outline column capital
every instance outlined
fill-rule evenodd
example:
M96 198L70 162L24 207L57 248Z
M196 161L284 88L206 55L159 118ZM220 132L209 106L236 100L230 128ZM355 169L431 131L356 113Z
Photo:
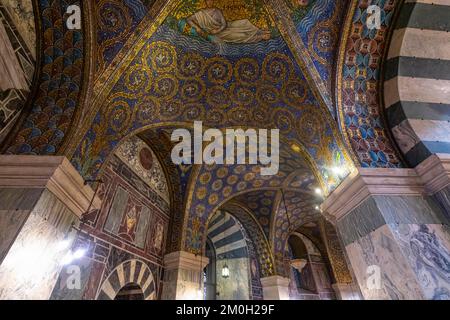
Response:
M278 286L283 286L288 287L291 279L276 275L274 276L273 276L262 278L260 280L263 287Z
M423 195L424 191L423 183L417 173L414 169L376 168L375 168L356 168L338 187L338 188L331 193L322 205L322 211L325 212L330 220L338 220L361 204L364 201L371 196L381 195L398 196L418 196Z
M280 276L275 275L275 276L266 277L260 279L263 290L264 300L289 300L289 287L290 279Z
M173 252L164 256L164 267L168 270L182 269L189 270L196 270L194 271L203 270L209 263L209 258L203 256L197 255L184 251L176 251L178 252Z
M91 201L94 196L94 192L90 186L84 184L84 180L67 158L58 156L40 156L18 155L0 155L0 188L14 188L47 189L57 197L61 202L65 203L72 212L79 217L88 210ZM98 209L101 205L101 201L97 196L92 203L92 207Z
M424 185L425 192L428 194L434 194L440 191L450 185L450 154L434 154L418 165L415 169L417 173L421 178Z

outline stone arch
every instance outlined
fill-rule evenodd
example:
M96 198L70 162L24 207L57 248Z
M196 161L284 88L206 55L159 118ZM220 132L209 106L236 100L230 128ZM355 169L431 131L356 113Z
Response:
M229 165L225 166L211 165L205 165L199 168L196 176L191 176L191 183L189 187L189 192L187 196L188 201L185 207L185 218L183 232L183 242L184 250L199 254L205 238L205 230L206 222L210 213L214 212L229 200L237 196L251 191L266 190L276 190L282 188L290 188L285 182L290 177L290 173L303 168L311 172L308 184L315 184L316 187L320 186L317 176L311 173L315 171L309 166L308 160L302 160L298 154L285 145L284 148L287 148L285 157L280 157L280 171L278 175L267 177L261 177L259 174L260 165ZM299 193L312 194L314 189L304 186L306 190L298 190ZM229 176L226 180L222 180L225 176ZM213 190L208 193L207 190Z
M273 217L273 221L271 225L271 243L274 253L276 267L278 273L283 274L284 272L284 259L286 243L293 232L306 223L315 221L322 215L315 207L318 203L318 199L314 196L305 197L297 190L294 189L285 191L284 201L280 192L278 195L277 204L274 208ZM286 214L286 207L288 211Z
M258 255L259 259L258 263L259 267L260 278L268 277L275 274L274 261L272 251L270 246L259 223L258 223L250 212L240 204L232 201L223 206L223 209L231 213L241 224L246 231Z
M404 166L403 162L383 117L383 108L379 92L381 87L380 75L387 44L393 27L393 21L403 1L399 0L390 1L381 7L381 29L368 30L367 25L368 10L369 6L367 0L352 0L344 27L344 31L341 40L336 72L337 82L337 99L338 121L341 127L341 131L348 146L352 148L359 161L359 165L363 167L381 167L396 168Z
M450 153L450 57L448 43L450 39L448 35L450 28L448 21L448 13L450 9L450 3L443 1L433 3L419 1L404 3L395 27L384 70L384 99L388 123L394 137L408 165L414 168L433 154L442 153Z
M169 190L170 204L169 202L170 217L169 230L171 230L170 234L167 239L166 252L170 252L180 250L181 244L181 236L184 216L179 213L184 212L183 207L183 199L177 195L182 194L182 189L178 171L176 167L170 159L170 142L165 140L158 132L158 129L165 128L158 126L148 126L132 133L120 140L111 152L105 159L104 163L107 164L122 144L129 139L135 136L137 136L149 145L149 146L155 154L161 166L165 176ZM106 167L102 165L98 173L98 177L102 175L103 171ZM157 141L160 143L153 143Z
M113 300L122 288L129 284L134 284L139 285L143 292L145 300L155 300L157 297L156 285L154 279L153 274L149 267L143 261L132 259L134 260L129 260L122 263L113 270L102 284L98 292L96 299L99 300Z
M331 268L327 258L314 241L306 235L300 232L293 232L289 238L288 251L291 259L304 259L303 263L306 263L301 271L297 269L289 263L285 264L291 278L291 294L295 297L302 293L298 291L298 285L306 282L307 286L301 288L316 292L320 299L334 299L335 295L332 286Z
M208 234L207 236L214 249L216 255L215 262L220 264L217 269L221 271L221 267L223 259L230 269L230 278L234 280L229 283L239 289L234 291L240 293L245 292L245 294L238 299L251 299L254 294L253 279L253 273L251 269L251 250L253 249L252 242L246 230L239 220L226 210L219 210L213 214L209 220L207 230ZM217 284L219 285L223 281L218 275ZM247 277L247 285L241 282ZM239 261L239 265L232 262ZM242 270L244 266L248 270ZM231 280L225 280L228 282Z

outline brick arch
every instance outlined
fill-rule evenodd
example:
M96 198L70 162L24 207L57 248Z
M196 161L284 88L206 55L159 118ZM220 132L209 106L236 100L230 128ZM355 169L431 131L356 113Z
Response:
M101 286L96 298L98 300L114 300L114 299L122 288L129 284L138 284L143 291L145 300L155 300L157 295L156 291L156 287L153 274L148 266L143 262L139 260L128 260L116 267L108 276Z

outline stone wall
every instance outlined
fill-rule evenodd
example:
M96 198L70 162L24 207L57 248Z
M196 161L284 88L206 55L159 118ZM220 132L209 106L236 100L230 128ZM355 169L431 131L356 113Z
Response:
M115 299L114 294L127 284L138 280L139 272L135 270L132 277L130 271L125 272L117 271L119 265L130 266L129 261L138 261L137 265L142 266L142 270L149 270L141 276L149 280L151 275L151 285L143 283L147 289L152 288L153 292L146 292L145 298L153 299L160 297L161 287L162 265L169 221L169 211L168 204L127 165L117 157L113 157L101 177L103 183L99 185L98 195L102 201L102 206L99 211L95 210L86 215L75 245L87 249L87 255L75 263L81 269L81 284L79 289L68 289L67 284L72 266L67 266L61 273L58 285L52 295L52 299Z

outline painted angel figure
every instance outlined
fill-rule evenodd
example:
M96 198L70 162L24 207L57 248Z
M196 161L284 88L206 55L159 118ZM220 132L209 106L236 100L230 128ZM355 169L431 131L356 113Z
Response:
M268 40L272 37L270 31L260 29L251 23L248 19L244 19L232 21L226 21L222 11L219 9L214 7L214 0L206 0L207 8L198 11L186 19L181 19L178 24L179 29L184 33L193 36L199 36L212 42L221 43L255 43L264 40Z

